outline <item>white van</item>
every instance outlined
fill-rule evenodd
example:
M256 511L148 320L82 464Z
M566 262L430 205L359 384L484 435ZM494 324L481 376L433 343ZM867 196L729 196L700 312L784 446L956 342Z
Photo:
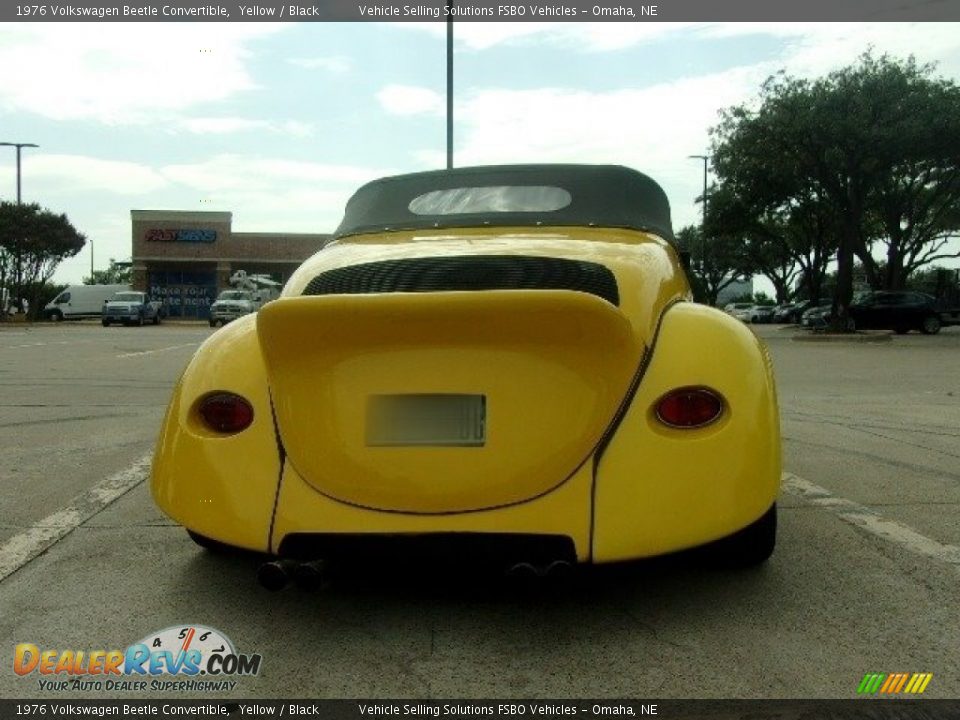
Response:
M44 317L56 321L74 319L100 317L104 302L118 292L131 291L131 286L127 284L112 284L110 285L80 285L68 287L44 307Z

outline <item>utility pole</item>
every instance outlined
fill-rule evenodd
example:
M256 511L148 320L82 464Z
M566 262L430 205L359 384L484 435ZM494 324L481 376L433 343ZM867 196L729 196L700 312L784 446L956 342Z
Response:
M22 143L0 142L0 146L10 146L16 148L16 172L17 194L17 204L20 205L22 200L21 195L21 149L25 147L38 148L38 145L31 143Z
M453 0L446 0L447 23L446 44L446 169L453 169L453 95L454 91L453 80L453 16L452 12Z

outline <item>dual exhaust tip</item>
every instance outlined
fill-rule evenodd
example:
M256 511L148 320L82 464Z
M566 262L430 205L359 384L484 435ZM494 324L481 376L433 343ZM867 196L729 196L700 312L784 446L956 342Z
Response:
M262 564L257 571L257 578L262 587L276 593L293 583L303 590L318 590L326 584L328 577L327 565L324 560L302 561L286 558L269 561ZM506 569L506 578L525 584L534 584L543 581L568 581L574 574L574 564L565 560L555 560L545 563L518 562Z
M318 560L303 562L291 559L278 559L262 564L257 571L257 578L260 584L268 590L275 592L283 589L293 582L300 588L304 590L317 590L323 586L327 577L325 560Z

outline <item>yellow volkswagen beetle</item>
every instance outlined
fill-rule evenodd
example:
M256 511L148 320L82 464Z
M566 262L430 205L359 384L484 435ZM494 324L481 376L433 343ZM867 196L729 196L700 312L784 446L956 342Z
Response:
M157 505L203 546L247 548L279 558L260 570L263 583L278 588L298 565L359 549L440 547L474 551L511 569L543 574L574 565L638 559L706 545L728 566L764 562L774 549L780 466L778 412L769 356L750 329L721 311L694 303L672 232L669 205L663 190L645 174L620 166L522 165L454 169L384 178L361 187L349 201L333 242L305 262L289 280L279 300L213 334L197 352L175 387L156 448L151 487Z

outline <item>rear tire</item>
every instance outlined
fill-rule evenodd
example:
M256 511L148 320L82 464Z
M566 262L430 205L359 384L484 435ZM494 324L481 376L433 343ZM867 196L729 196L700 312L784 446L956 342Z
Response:
M938 316L929 316L923 320L920 329L921 333L929 335L936 334L941 330L941 322Z
M153 324L155 325L159 325L161 321L160 315L158 311L154 316L153 320Z
M102 320L102 326L105 327L109 327L111 323L109 322L111 321L105 318L103 319Z
M767 512L752 524L729 536L710 544L703 549L710 564L720 567L731 569L752 567L763 563L772 555L776 542L777 514L776 503L774 503Z

